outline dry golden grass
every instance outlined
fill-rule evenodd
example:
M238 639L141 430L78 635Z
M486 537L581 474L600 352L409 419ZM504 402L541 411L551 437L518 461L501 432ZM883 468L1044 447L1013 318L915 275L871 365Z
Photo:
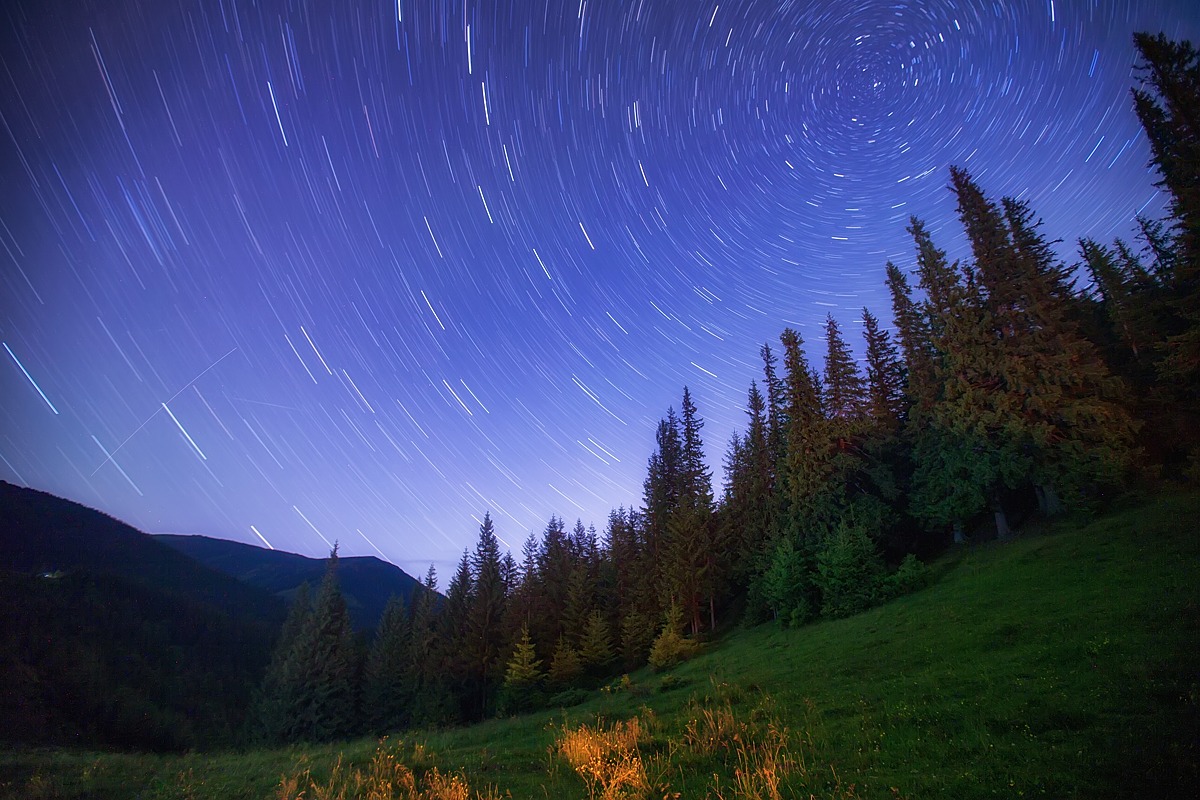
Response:
M465 777L460 774L443 774L435 767L428 770L419 781L413 771L399 759L402 743L389 748L386 739L381 741L369 764L363 769L347 767L339 755L327 781L321 781L312 777L310 768L282 778L274 800L498 800L499 796L492 790L472 792ZM427 754L422 745L415 745L413 751L415 756L423 761Z
M648 797L650 785L638 745L644 734L640 719L634 717L606 729L598 725L594 727L582 725L577 728L564 728L556 742L557 751L587 784L589 795L594 800L631 800Z

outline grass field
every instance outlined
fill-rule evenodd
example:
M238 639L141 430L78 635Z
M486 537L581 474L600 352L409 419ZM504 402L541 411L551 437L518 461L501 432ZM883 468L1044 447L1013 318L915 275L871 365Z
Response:
M327 747L177 757L38 751L0 752L0 795L25 798L321 798L357 784L363 797L372 773L378 787L414 774L426 797L468 797L447 775L460 774L473 791L517 798L681 797L1004 798L1191 797L1200 780L1200 497L1192 493L1145 501L1090 521L1063 521L1004 543L963 547L934 564L932 586L856 617L786 631L772 625L736 631L667 675L639 672L576 707L447 731L410 733L381 745L371 739ZM626 784L613 777L620 768L635 776ZM638 719L615 732L616 722Z

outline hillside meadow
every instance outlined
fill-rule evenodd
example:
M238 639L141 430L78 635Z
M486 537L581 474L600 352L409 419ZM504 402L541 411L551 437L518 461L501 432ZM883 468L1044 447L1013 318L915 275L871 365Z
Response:
M1184 796L1200 782L1200 536L1200 494L1187 493L1134 502L1094 519L1075 518L1025 530L1011 542L961 546L933 564L931 586L857 616L788 630L773 624L738 630L705 645L700 655L666 673L636 672L579 699L572 707L446 731L405 732L389 739L249 752L160 756L49 750L0 752L0 796L17 798L457 798L744 797L895 798Z

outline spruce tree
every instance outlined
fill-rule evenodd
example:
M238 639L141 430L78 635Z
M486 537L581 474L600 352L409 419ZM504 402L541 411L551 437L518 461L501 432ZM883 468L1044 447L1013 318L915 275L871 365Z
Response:
M907 412L917 420L927 419L938 392L935 374L935 355L932 349L931 332L927 315L918 303L913 300L907 277L892 262L886 264L887 285L891 294L893 315L907 379L905 384L906 404Z
M254 720L255 738L268 744L290 741L290 727L296 713L295 705L300 694L301 677L296 644L308 624L312 611L309 583L301 584L292 598L288 614L282 627L255 704Z
M452 720L453 714L448 675L443 664L445 656L439 609L438 581L435 568L431 563L421 584L414 593L412 614L409 674L413 682L413 701L412 718L415 725L443 724Z
M688 617L693 633L700 630L702 608L707 607L710 626L715 624L716 596L723 585L725 554L719 551L712 511L711 477L704 460L703 445L700 433L704 424L691 398L689 390L685 386L679 428L681 435L679 482L677 506L670 512L666 533L667 547L663 566L667 595L664 599L679 602Z
M589 615L584 632L579 644L579 657L584 670L596 677L602 676L606 673L614 658L611 629L603 613L597 609Z
M784 355L787 428L785 435L786 455L782 471L782 491L784 521L783 530L798 541L807 538L819 538L829 521L825 515L826 507L819 501L827 486L830 467L830 448L824 425L818 383L801 349L803 342L799 334L790 328L781 333Z
M545 677L545 673L541 667L542 661L536 657L536 651L530 637L528 626L523 624L521 631L521 635L507 663L505 678L505 686L512 687L530 687L537 686Z
M965 522L988 506L994 511L998 536L1009 535L1001 498L1003 488L1014 485L1029 473L1029 457L1017 442L1000 434L1004 425L1008 424L1010 411L991 402L997 384L998 362L991 319L972 275L947 262L945 253L935 246L923 222L913 216L908 227L916 245L921 288L927 294L922 313L928 324L930 348L934 356L932 390L927 413L920 405L915 407L913 452L914 468L911 512L929 523L952 526L957 540Z
M563 633L562 612L566 605L571 572L573 568L563 521L552 515L544 531L538 555L536 577L533 585L532 615L528 620L533 640L543 658L549 658L555 644Z
M473 662L469 644L474 577L472 573L470 552L464 549L455 572L448 585L444 607L438 618L438 653L442 679L454 701L451 716L453 722L474 716L476 708L469 687L474 677L472 673Z
M555 648L548 673L548 679L551 684L559 689L563 689L575 686L583 674L583 665L578 651L565 636L560 638Z
M867 370L867 407L869 415L875 424L890 433L898 430L905 417L905 401L904 394L907 378L904 366L888 332L880 327L879 321L868 309L863 307L863 320Z
M1003 390L1016 397L1007 405L1017 408L1021 418L1012 422L1009 434L1027 443L1034 451L1033 475L1042 511L1057 512L1060 491L1077 501L1091 485L1116 485L1130 461L1134 424L1126 408L1127 395L1122 381L1112 375L1096 347L1078 331L1077 300L1070 289L1066 272L1039 231L1039 224L1026 204L1006 197L1001 204L1013 241L1020 289L1013 293L1024 309L1015 319L1021 333L1004 341Z
M828 418L852 422L860 420L865 416L867 408L867 392L862 377L852 353L841 334L835 318L829 313L826 322L826 334L827 352L825 360L824 397L823 407Z
M471 564L472 579L467 603L465 635L467 710L472 716L483 717L490 693L499 680L501 649L503 642L503 627L507 597L507 586L502 573L502 561L490 514L485 512Z
M1162 34L1136 33L1133 40L1140 57L1141 87L1133 90L1136 111L1150 144L1153 164L1160 174L1159 184L1171 194L1170 207L1176 228L1175 254L1168 260L1173 267L1166 279L1171 291L1173 311L1181 323L1177 331L1167 338L1161 372L1189 399L1196 400L1200 385L1200 119L1195 111L1200 105L1200 55L1190 41L1173 42Z
M764 343L760 351L764 366L764 383L766 391L768 430L768 449L771 455L772 489L776 489L779 472L782 467L786 452L787 415L786 411L787 395L783 381L778 375L776 358L769 345Z
M541 705L543 701L543 696L540 688L546 677L545 671L541 668L542 662L538 657L527 626L523 624L519 638L507 662L503 686L500 695L499 705L502 713L513 713L531 710Z
M884 572L883 562L866 530L849 520L843 520L824 544L818 556L818 579L821 589L823 614L835 618L849 616L870 608L882 599Z
M326 571L313 603L313 610L298 636L290 659L296 676L297 691L293 698L293 716L285 737L290 741L322 742L345 738L356 732L359 726L357 684L359 670L358 653L345 601L337 582L338 555L336 545L327 562Z
M411 671L411 622L402 599L394 595L390 598L381 618L365 664L363 694L364 708L371 730L378 734L401 730L410 725L413 683Z

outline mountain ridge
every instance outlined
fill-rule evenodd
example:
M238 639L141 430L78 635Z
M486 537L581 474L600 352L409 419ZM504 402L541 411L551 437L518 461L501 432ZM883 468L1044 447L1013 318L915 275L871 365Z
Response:
M151 538L192 558L207 567L288 601L303 582L314 586L322 580L329 558L315 558L280 550L198 534L152 534ZM356 630L372 630L376 626L391 596L396 594L407 604L411 604L412 596L420 582L402 569L374 556L339 556L337 572L339 584Z

